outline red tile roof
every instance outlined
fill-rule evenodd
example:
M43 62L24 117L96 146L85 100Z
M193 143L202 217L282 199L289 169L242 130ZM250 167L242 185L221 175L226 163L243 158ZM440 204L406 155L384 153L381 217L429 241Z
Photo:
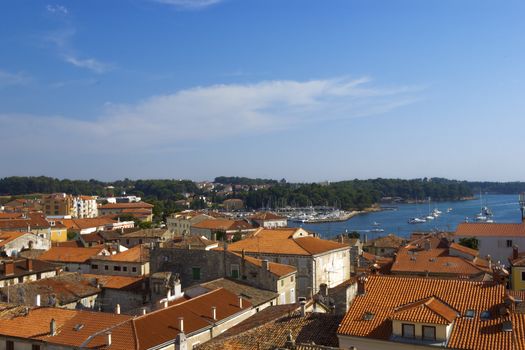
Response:
M350 336L373 338L388 341L392 334L392 324L391 319L398 307L434 296L463 315L470 309L476 311L473 319L460 317L455 320L447 346L451 348L462 349L515 349L512 332L504 332L501 328L502 318L497 316L500 307L505 293L505 286L496 284L461 280L449 280L426 278L414 278L376 275L369 277L365 285L366 293L355 298L343 320L338 330L338 334ZM492 318L488 320L480 320L480 313L486 310L492 311ZM374 314L370 321L362 318L365 313ZM513 328L525 328L525 323L514 323ZM525 332L520 330L521 335ZM524 344L523 340L519 341Z
M296 236L294 239L294 233L301 229L295 229L260 229L254 233L249 237L231 244L227 247L231 251L240 252L245 251L251 253L286 254L293 255L315 255L339 249L349 249L348 245L309 236Z
M128 203L110 203L104 204L99 206L99 209L126 209L143 208L147 208L152 209L154 206L151 204L144 202L132 202Z
M119 262L141 262L141 263L149 261L149 248L143 245L137 245L125 251L107 256L97 256L92 259L95 260L101 260Z
M460 223L456 230L455 235L460 236L476 236L480 237L485 236L501 236L508 237L525 236L525 223Z
M458 312L436 297L432 296L424 299L401 306L395 309L391 318L393 320L407 321L420 323L441 324L449 324L453 322L458 315Z
M68 247L53 247L39 256L40 260L56 262L71 263L85 263L92 257L99 255L105 248L102 246L97 246L95 247L84 248Z
M276 275L276 276L283 277L293 273L297 272L297 269L293 266L277 263L272 262L268 262L269 271ZM262 261L263 260L248 256L245 256L244 259L248 262L259 267L262 267ZM234 253L235 254L242 257L242 254Z
M147 277L143 276L125 276L109 275L87 274L81 274L86 278L95 280L100 284L102 288L124 290L126 290L142 288L142 284L146 282Z
M259 212L249 217L250 219L255 220L264 220L262 221L271 220L283 220L287 218L276 214L272 212Z

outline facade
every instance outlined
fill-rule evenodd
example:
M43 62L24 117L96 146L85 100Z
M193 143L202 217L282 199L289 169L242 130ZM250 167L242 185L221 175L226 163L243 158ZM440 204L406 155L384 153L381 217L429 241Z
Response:
M486 256L490 255L494 262L498 261L505 265L508 261L508 257L512 255L512 250L514 245L521 247L525 247L525 222L519 223L460 223L457 228L454 237L455 241L458 241L462 238L476 238L478 241L478 248L481 256Z
M43 210L46 216L75 216L75 211L74 200L73 196L65 193L53 193L55 194L46 195L42 197L42 202Z
M276 214L271 212L260 212L250 216L250 220L258 227L266 228L268 229L283 228L287 227L287 218Z
M406 244L407 242L405 239L392 234L383 237L379 237L373 240L368 241L363 244L362 249L367 252L376 256L393 257L399 248Z
M56 276L61 269L60 267L54 264L43 261L30 259L22 259L4 259L0 265L0 287L8 286L26 282L39 280L45 278Z
M501 303L507 297L504 285L491 282L476 282L453 279L437 279L373 275L368 277L363 275L358 278L357 294L338 329L339 347L346 349L428 349L434 347L458 349L525 349L524 329L525 315L514 312L516 306L509 302Z
M136 231L127 233L120 236L120 244L128 248L143 244L149 244L151 245L159 243L167 242L173 238L173 233L166 229L144 229Z
M175 236L185 236L190 235L191 229L192 226L201 222L208 219L212 219L214 217L195 211L188 210L181 212L172 214L167 218L166 223L168 230L172 231Z
M235 237L239 238L243 237L247 234L255 231L256 229L249 222L242 220L232 220L220 218L213 218L211 219L204 220L192 225L190 231L192 235L203 236L209 239L225 240L230 241Z
M106 256L102 255L91 257L90 262L91 273L103 275L134 276L141 276L148 275L150 271L149 254L149 247L142 245L138 245L123 252Z
M78 235L84 235L100 231L107 230L118 230L134 228L134 221L123 221L115 220L110 217L98 217L94 218L88 218L78 219L74 218L70 219L59 219L54 221L65 226L70 233L74 233Z
M238 253L244 252L246 256L252 256L264 260L294 266L297 270L297 297L308 297L318 292L320 285L325 283L330 289L342 283L350 278L350 247L344 244L320 239L300 228L278 229L265 229L261 228L248 238L228 245L228 250Z
M93 196L77 196L73 198L73 205L74 217L79 218L94 218L98 216L98 206L96 201L97 197Z
M183 288L225 277L245 283L257 288L272 291L279 295L278 304L283 304L296 302L297 298L296 279L296 267L265 261L246 255L238 254L222 249L215 249L211 250L199 249L156 248L151 251L151 263L153 272L168 272L179 276Z
M223 205L225 210L228 211L242 210L244 207L244 202L240 199L227 199L223 201Z
M525 252L519 253L517 246L513 246L513 254L509 257L510 269L510 277L511 289L514 291L525 291Z
M2 231L0 234L0 254L5 257L16 257L22 250L31 249L48 250L51 246L51 241L42 235L34 234L30 232L8 231Z

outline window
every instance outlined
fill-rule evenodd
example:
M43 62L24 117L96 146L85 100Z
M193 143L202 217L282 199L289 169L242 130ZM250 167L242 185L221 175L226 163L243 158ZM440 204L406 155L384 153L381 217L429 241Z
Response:
M34 344L32 346L32 350L39 350L41 349L40 345Z
M512 240L506 240L506 247L510 247L509 248L513 246L513 244Z
M525 271L522 271L521 276L522 281L525 281Z
M114 271L121 271L121 267L119 266L114 266Z
M6 350L14 350L14 342L9 340L7 340L6 343Z
M282 279L281 282L281 287L284 286L284 279Z
M107 270L109 270L109 266L107 265L105 265L104 269Z
M192 276L193 280L200 280L201 276L201 271L200 267L193 267L192 270Z
M137 272L137 268L136 267L132 267L132 272Z
M91 267L93 269L98 269L98 265L96 264L92 264Z
M432 326L424 326L422 327L423 333L423 339L426 340L435 340L436 338L436 328Z
M124 270L126 273L127 269L127 266L124 266L123 268L123 272Z
M475 310L471 309L467 309L465 312L465 316L466 318L470 318L471 319L475 317Z
M406 338L415 338L415 325L413 324L402 324L402 336Z
M489 320L491 318L491 314L490 311L486 310L485 310L481 312L480 317L481 320Z
M294 276L292 275L290 279L291 282L295 281L294 280Z
M231 277L236 279L239 278L239 265L235 264L232 264L230 267Z

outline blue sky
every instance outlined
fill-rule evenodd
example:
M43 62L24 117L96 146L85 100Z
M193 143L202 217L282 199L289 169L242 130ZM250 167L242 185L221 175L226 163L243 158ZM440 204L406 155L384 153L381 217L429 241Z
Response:
M525 123L525 22L523 1L417 0L347 0L341 1L231 0L25 1L0 1L0 176L33 175L106 180L122 178L171 178L210 179L220 175L283 178L293 181L313 181L384 177L409 178L431 176L476 180L525 180L525 167L521 159L521 141Z

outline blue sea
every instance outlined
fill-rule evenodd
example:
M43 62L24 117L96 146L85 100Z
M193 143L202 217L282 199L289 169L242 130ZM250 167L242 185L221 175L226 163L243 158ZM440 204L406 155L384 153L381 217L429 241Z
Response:
M408 219L412 217L419 217L429 215L429 203L409 204L385 204L386 207L397 207L396 211L388 210L358 215L344 222L305 224L289 222L289 226L296 227L301 227L317 233L323 238L331 238L341 233L356 231L360 233L362 238L366 233L368 240L391 233L407 238L413 231L428 231L435 230L454 231L459 223L464 222L467 216L470 222L474 222L473 218L481 211L481 202L491 209L494 215L493 220L498 223L519 223L521 216L518 200L518 194L515 195L483 195L482 200L478 197L472 200L463 201L431 202L430 209L438 208L443 213L434 220L419 224L408 224ZM372 229L384 229L384 232L371 232ZM447 214L447 208L453 209ZM374 221L380 225L374 226Z

